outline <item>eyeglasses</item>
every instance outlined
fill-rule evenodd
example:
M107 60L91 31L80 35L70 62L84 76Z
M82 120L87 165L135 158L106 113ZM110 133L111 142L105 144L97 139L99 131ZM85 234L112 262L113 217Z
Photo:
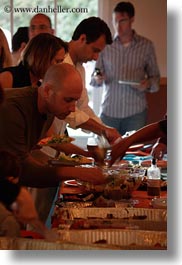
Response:
M39 30L43 31L44 30L50 29L50 26L45 25L41 25L35 26L37 25L33 25L31 26L30 27L31 32L32 31Z
M124 18L126 19L122 19L117 22L119 24L125 24L131 19L127 18Z

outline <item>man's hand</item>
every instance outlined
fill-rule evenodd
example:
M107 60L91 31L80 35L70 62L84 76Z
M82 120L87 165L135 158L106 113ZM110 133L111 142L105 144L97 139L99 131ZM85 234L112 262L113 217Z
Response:
M159 143L157 142L153 147L151 153L152 156L157 159L161 160L163 157L163 156L167 151L167 146L163 143Z
M111 157L110 166L119 158L121 159L125 154L128 149L129 145L128 138L124 138L122 139L121 137L121 140L112 146Z
M137 85L133 86L132 87L137 89L142 92L148 90L146 89L150 88L151 84L149 79L143 79L145 80L141 80L140 84L136 86Z
M121 136L118 131L114 128L107 126L106 126L104 131L103 134L107 139L108 140L110 144L114 144L116 140L117 140L121 138Z

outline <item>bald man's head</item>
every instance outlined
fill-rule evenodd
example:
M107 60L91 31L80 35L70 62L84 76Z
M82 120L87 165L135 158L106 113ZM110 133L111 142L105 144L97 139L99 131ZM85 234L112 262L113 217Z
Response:
M39 13L32 17L31 21L30 19L29 34L29 39L31 39L37 35L41 33L45 33L54 34L54 30L52 28L51 18L46 15L41 13Z
M45 75L41 86L39 89L39 98L41 102L41 106L43 106L43 111L41 108L41 112L48 112L53 114L60 119L64 119L66 116L75 111L75 107L76 101L80 98L82 91L82 80L80 75L78 71L72 65L65 63L50 66Z
M75 81L77 80L79 84L81 80L81 77L79 73L75 68L75 67L67 63L63 63L61 64L56 64L49 67L44 77L42 85L49 84L53 87L52 88L54 91L62 89L64 85L68 85L72 83L73 79Z

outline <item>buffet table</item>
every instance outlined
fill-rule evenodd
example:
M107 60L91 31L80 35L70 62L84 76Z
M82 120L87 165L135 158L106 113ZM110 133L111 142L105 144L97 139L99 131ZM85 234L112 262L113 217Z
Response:
M61 183L59 190L52 217L52 228L59 236L58 242L46 242L39 234L28 231L22 231L20 238L10 240L6 238L1 238L0 243L0 248L5 249L51 249L96 250L167 250L167 186L162 188L160 199L152 200L154 198L147 195L146 187L141 186L136 190L131 193L131 198L115 200L108 200L109 204L102 206L94 205L95 201L91 194L84 194L85 190L84 186L78 185L76 180L70 180Z
M96 245L104 247L108 249L131 249L166 250L167 248L167 186L161 190L160 199L152 200L154 198L147 195L147 191L139 188L139 189L132 192L131 198L122 200L118 200L114 202L116 204L109 206L95 206L90 195L84 195L84 187L77 185L75 179L61 184L60 189L58 194L58 198L52 218L52 228L57 229L60 236L60 241L87 245L87 244L95 246Z

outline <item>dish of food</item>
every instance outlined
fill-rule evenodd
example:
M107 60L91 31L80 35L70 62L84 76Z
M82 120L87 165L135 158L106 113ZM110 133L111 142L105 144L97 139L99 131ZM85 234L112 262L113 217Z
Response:
M151 205L154 207L152 208L166 209L167 207L167 198L154 198L153 200L152 198Z
M100 185L94 185L91 183L82 181L82 185L84 186L87 191L91 191L89 192L95 194L101 193L102 194L104 198L109 199L117 200L126 199L130 199L131 197L132 192L138 189L144 178L145 173L145 169L139 166L135 166L131 167L114 169L109 169L105 171L105 175L107 180L107 183Z
M75 139L66 135L52 135L54 136L44 138L39 141L38 145L41 146L53 146L54 144L58 145L56 144L69 143L71 142Z
M93 162L93 158L86 157L81 155L71 154L73 155L67 155L63 153L60 153L59 157L57 159L53 159L49 160L49 162L50 164L59 166L60 165L70 166L74 166L86 164L92 164Z

